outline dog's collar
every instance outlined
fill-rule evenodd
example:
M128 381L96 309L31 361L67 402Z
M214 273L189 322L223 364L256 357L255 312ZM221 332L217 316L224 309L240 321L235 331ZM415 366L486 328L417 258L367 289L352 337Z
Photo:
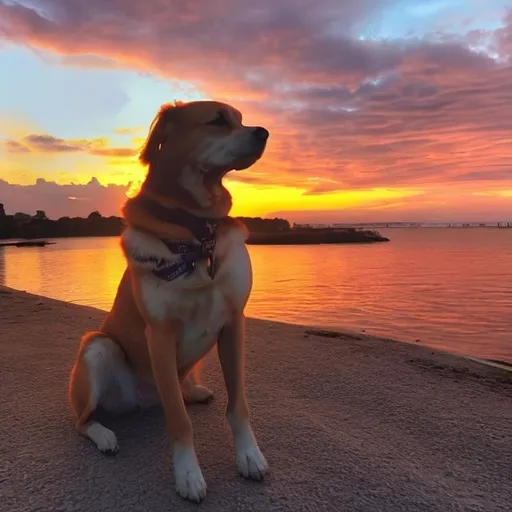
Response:
M161 240L170 250L174 254L180 255L177 260L168 260L164 258L159 258L151 256L132 255L132 258L139 263L148 264L152 264L151 272L157 277L166 281L171 281L181 276L186 276L191 274L194 270L198 261L203 260L207 261L209 276L213 279L215 271L215 238L213 234L208 240L203 240L201 245L194 244L186 242L166 240Z
M163 205L147 196L139 196L134 201L157 219L169 223L176 224L189 230L200 243L204 239L212 238L217 221L216 219L210 219L197 216L183 209L177 208L170 208Z
M145 264L149 263L153 265L151 273L162 280L171 281L181 276L188 276L194 271L197 261L205 258L202 254L193 252L181 254L179 259L171 261L164 258L158 258L150 256L142 256L136 255L132 256L135 261ZM213 280L215 268L214 264L215 262L213 252L207 256L208 262L208 273Z
M142 196L136 200L142 207L159 220L179 225L189 230L199 243L162 239L161 240L173 254L179 255L179 259L175 261L170 261L163 258L147 257L136 257L135 259L142 263L151 263L155 265L151 272L156 276L167 281L171 281L183 275L190 275L195 268L197 261L207 259L209 276L213 279L215 270L215 247L216 243L215 234L216 222L209 219L199 217L181 209L166 207L148 197Z

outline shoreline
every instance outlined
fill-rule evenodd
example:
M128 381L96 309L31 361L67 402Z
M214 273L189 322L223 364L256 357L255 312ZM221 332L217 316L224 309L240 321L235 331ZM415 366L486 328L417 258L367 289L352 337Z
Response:
M512 449L510 407L512 399L512 380L510 372L426 347L357 333L319 334L316 328L249 318L247 322L247 391L255 432L272 470L263 485L245 482L236 475L231 437L224 416L226 396L215 351L206 358L203 381L217 394L210 405L188 407L195 431L198 454L210 491L201 509L207 511L329 511L335 509L365 512L383 510L415 512L428 511L506 510L512 499L512 486L508 473ZM120 418L109 417L104 423L118 433L121 449L117 457L106 458L75 432L66 396L67 378L83 331L96 328L106 312L0 286L0 351L2 430L0 479L1 509L11 512L44 509L101 511L119 509L156 512L191 508L174 494L169 446L163 414L159 407Z
M390 239L381 235L378 231L366 229L345 228L347 229L333 228L321 229L316 227L311 229L292 229L280 232L249 232L246 244L251 245L286 246L292 245L361 244L372 244L391 241ZM88 234L51 236L25 237L0 237L0 248L4 247L19 246L27 247L36 245L43 246L54 244L57 240L76 238L119 237L121 233L90 233Z
M26 240L82 236L120 236L127 224L122 217L112 216L104 217L97 211L93 212L86 218L74 217L62 217L58 219L49 219L43 211L37 211L35 216L19 212L13 215L6 215L2 204L0 202L0 239L20 237ZM232 218L244 225L248 233L247 244L282 245L337 243L369 243L389 241L374 229L369 229L350 227L331 227L313 228L306 226L291 226L287 219L236 216Z
M247 320L253 320L291 327L301 328L307 331L312 331L323 332L325 337L343 339L348 340L361 338L376 341L384 341L421 347L439 353L472 361L479 364L491 366L507 371L512 372L512 360L491 359L481 356L439 348L435 344L417 340L412 337L410 339L388 336L376 332L372 333L357 329L348 327L319 324L301 324L277 319L247 316ZM8 291L24 293L45 299L57 301L66 304L89 308L106 314L109 310L97 305L88 305L77 302L68 302L64 300L43 295L39 295L28 291L9 287L0 283L0 294L3 289Z

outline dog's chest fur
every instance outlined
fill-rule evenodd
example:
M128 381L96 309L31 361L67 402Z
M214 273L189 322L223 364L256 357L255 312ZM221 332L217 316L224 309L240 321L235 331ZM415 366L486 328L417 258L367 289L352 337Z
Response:
M245 243L247 233L235 227L218 233L215 254L215 273L212 279L208 274L205 262L199 262L191 276L183 276L171 281L165 281L151 274L150 270L138 266L130 256L136 253L150 256L161 257L171 260L178 258L157 238L130 228L123 234L122 243L129 265L136 266L141 298L149 314L157 320L172 319L182 319L184 323L184 331L178 349L179 367L183 367L193 363L206 354L216 340L221 329L229 321L235 311L243 311L249 296L252 284L252 273L249 255Z

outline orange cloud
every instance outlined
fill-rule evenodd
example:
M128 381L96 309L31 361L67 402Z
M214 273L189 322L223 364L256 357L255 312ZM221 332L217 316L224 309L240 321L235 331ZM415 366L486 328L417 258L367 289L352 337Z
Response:
M65 153L84 152L98 156L130 157L136 155L139 150L132 148L116 148L108 147L109 140L105 138L100 138L89 140L67 140L47 134L31 134L23 137L21 141L8 139L3 143L7 153L19 154L36 152L45 153Z

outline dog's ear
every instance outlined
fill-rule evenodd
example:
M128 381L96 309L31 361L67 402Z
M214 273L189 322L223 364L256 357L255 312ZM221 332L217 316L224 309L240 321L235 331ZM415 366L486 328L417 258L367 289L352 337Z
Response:
M149 134L139 156L139 160L146 165L153 163L161 149L162 145L165 141L169 126L175 119L178 109L184 105L183 101L171 103L162 105L159 111L153 120L150 127Z

